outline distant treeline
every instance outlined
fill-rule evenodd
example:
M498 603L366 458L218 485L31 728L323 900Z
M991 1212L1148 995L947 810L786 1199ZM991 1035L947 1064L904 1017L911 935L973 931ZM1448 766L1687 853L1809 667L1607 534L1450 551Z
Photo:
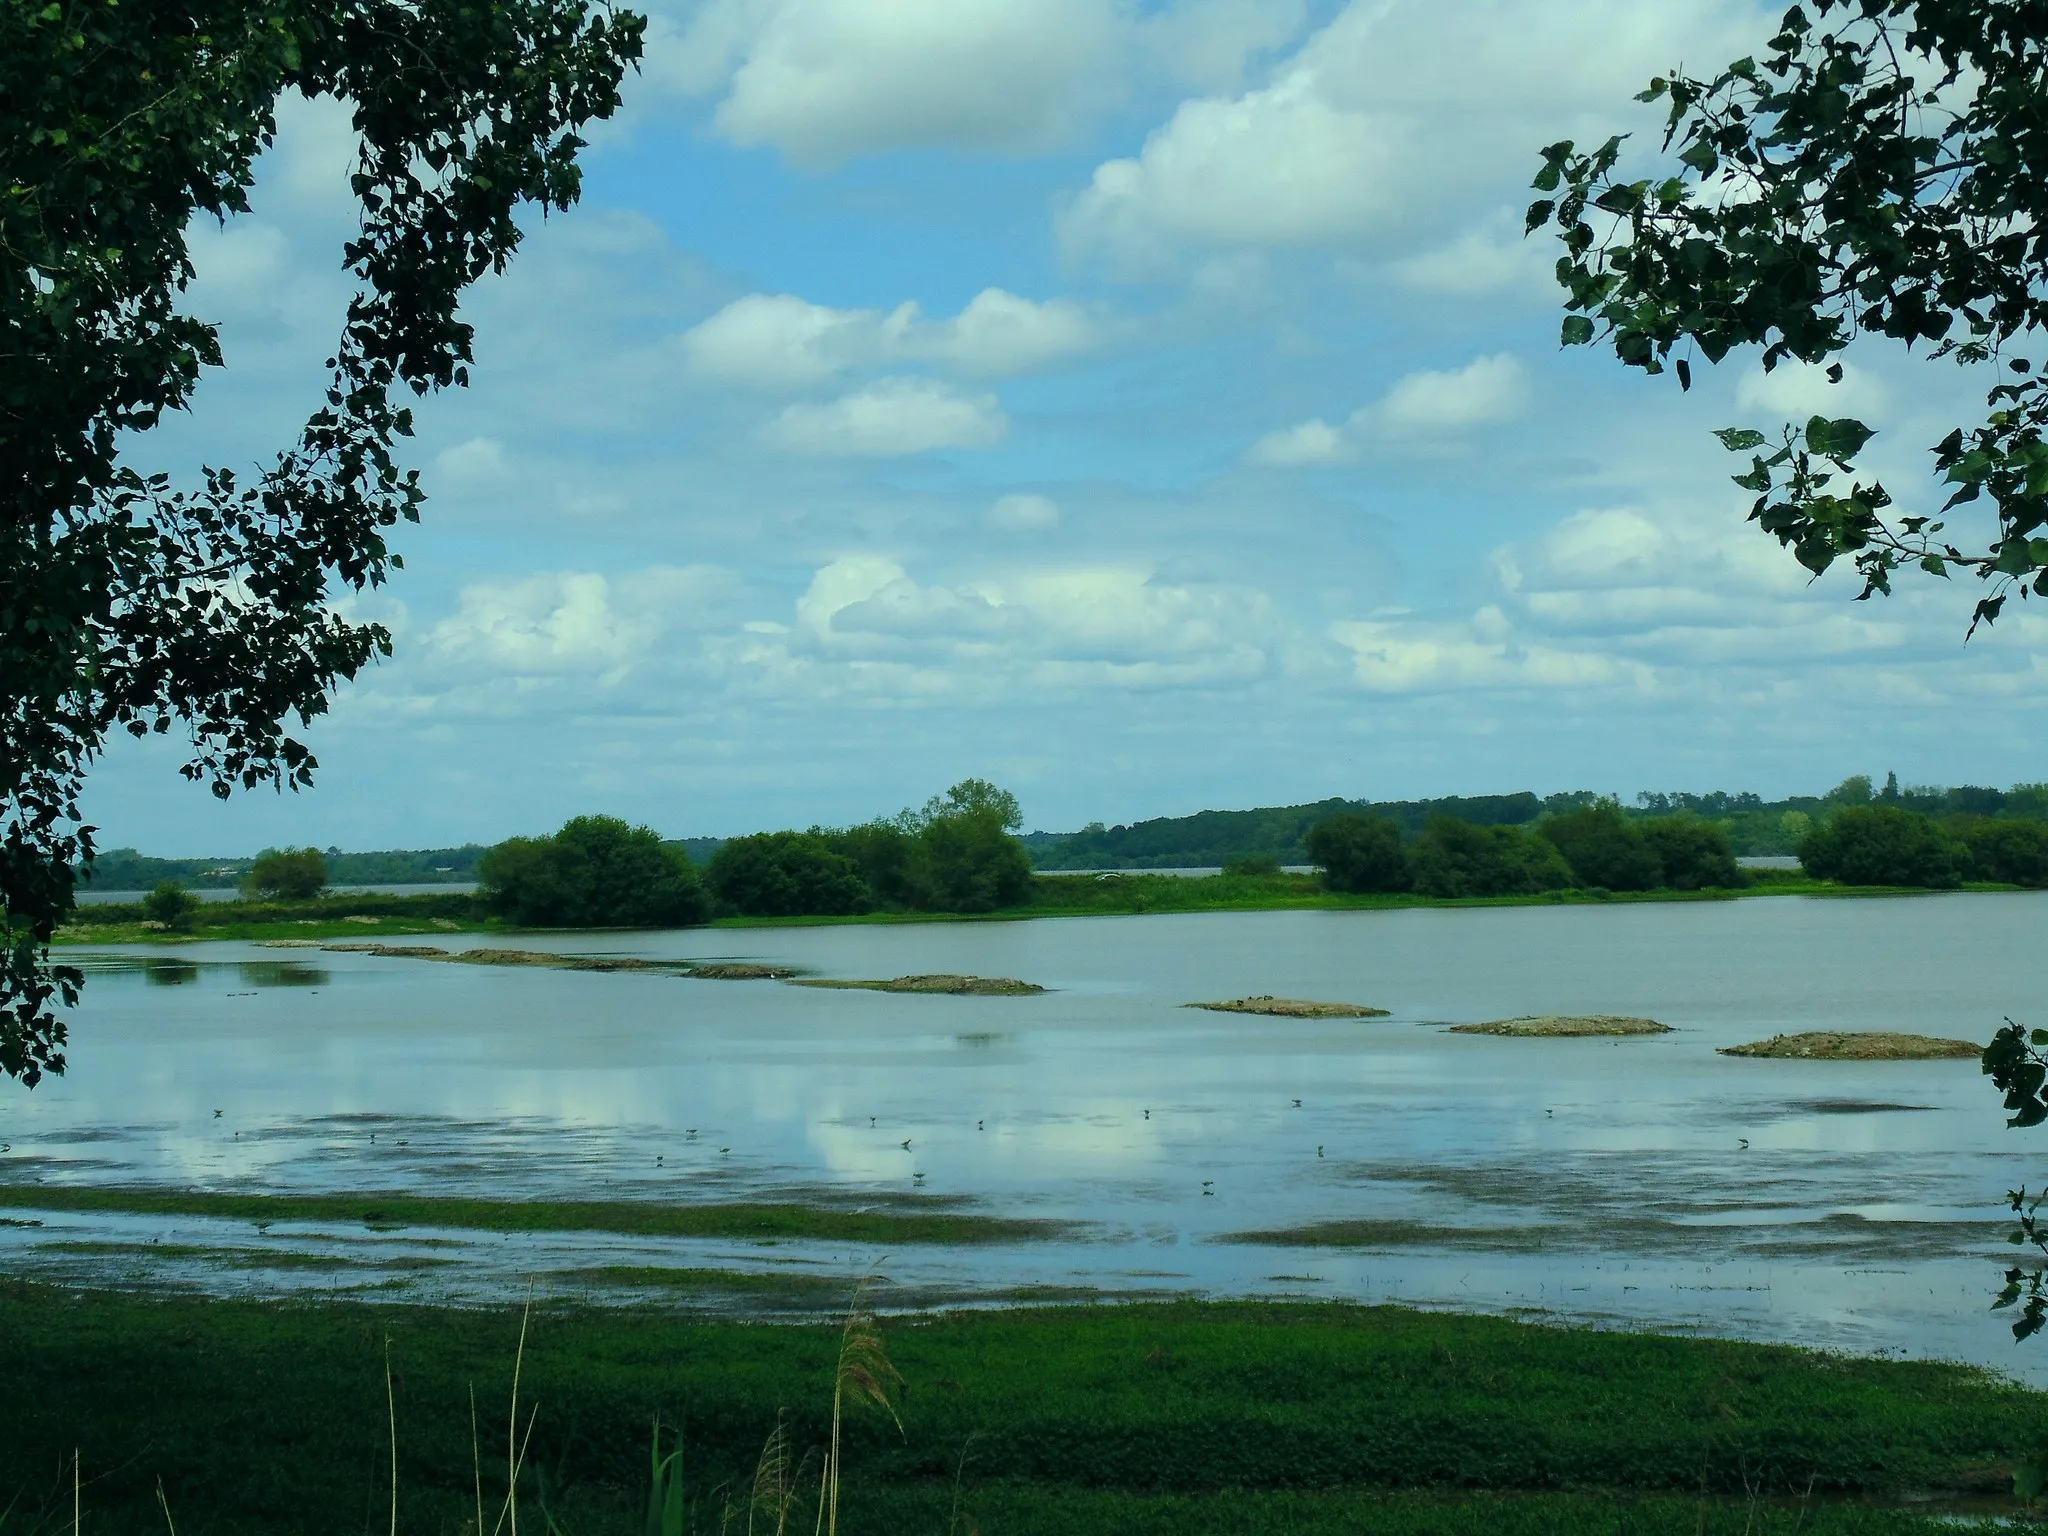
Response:
M1479 826L1523 826L1600 801L1602 797L1589 789L1540 797L1532 793L1383 802L1335 798L1304 805L1236 811L1213 811L1107 827L1095 822L1074 833L1031 832L1021 838L1038 870L1147 869L1222 866L1246 858L1267 858L1283 865L1312 864L1307 842L1309 829L1337 814L1359 815L1393 822L1405 840L1414 838L1439 815ZM1683 813L1722 827L1734 856L1796 856L1803 837L1843 807L1869 803L1889 804L1942 821L1960 818L2048 821L2048 783L2018 784L2011 788L1899 786L1894 776L1878 791L1867 776L1854 776L1827 793L1768 802L1753 793L1642 792L1620 811L1628 819L1643 820Z
M332 847L325 851L327 883L339 886L402 884L462 884L476 881L478 862L488 847L474 844L453 848L346 853ZM231 889L242 885L258 856L171 859L146 856L131 847L102 851L95 860L89 887L109 891L148 891L169 880L192 889Z

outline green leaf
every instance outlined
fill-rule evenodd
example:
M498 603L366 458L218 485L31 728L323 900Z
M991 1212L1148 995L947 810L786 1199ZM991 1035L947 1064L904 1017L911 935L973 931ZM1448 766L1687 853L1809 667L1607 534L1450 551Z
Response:
M1753 429L1741 428L1718 429L1714 435L1728 451L1745 452L1761 446L1766 440L1764 434Z
M1589 317L1582 315L1568 315L1563 321L1561 329L1561 345L1567 346L1587 344L1592 341L1595 333L1594 323Z

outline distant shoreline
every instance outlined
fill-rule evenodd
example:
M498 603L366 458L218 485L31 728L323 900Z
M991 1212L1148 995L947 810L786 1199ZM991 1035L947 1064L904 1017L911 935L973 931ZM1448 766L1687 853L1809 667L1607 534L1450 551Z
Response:
M1761 880L1747 888L1692 891L1599 892L1573 889L1527 895L1439 899L1408 893L1356 895L1324 891L1306 877L1286 876L1262 881L1230 880L1227 891L1212 888L1225 878L1141 874L1099 878L1064 875L1038 877L1033 902L979 915L890 910L843 916L725 917L705 926L726 929L1023 921L1058 918L1271 911L1372 911L1710 902L1789 896L1841 899L1926 896L1951 893L1904 887L1848 887L1802 878ZM469 899L452 895L330 897L303 903L209 903L193 931L173 933L144 926L132 908L111 910L107 920L93 921L88 907L58 933L53 944L60 948L121 943L176 945L215 941L392 937L467 932L512 933L617 933L661 930L579 929L522 929L463 910ZM1959 889L1972 893L2022 893L2025 887L1969 882Z

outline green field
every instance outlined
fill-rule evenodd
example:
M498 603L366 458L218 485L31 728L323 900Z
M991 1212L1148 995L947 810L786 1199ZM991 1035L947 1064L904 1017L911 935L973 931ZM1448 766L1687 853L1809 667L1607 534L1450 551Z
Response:
M1579 1331L1385 1307L1178 1303L964 1313L884 1322L884 1341L903 1377L901 1433L872 1408L850 1416L843 1525L849 1533L1159 1533L1922 1532L1929 1507L2008 1508L2010 1458L2039 1446L2044 1398L1963 1366L1849 1359L1722 1341ZM517 1311L153 1298L16 1284L0 1287L0 1348L13 1409L5 1458L8 1532L69 1528L71 1455L80 1456L87 1531L164 1531L158 1483L180 1532L345 1532L388 1529L387 1342L396 1404L400 1530L458 1533L475 1510L469 1391L478 1402L487 1524L503 1497L505 1421L520 1321ZM535 1311L521 1371L522 1414L535 1411L521 1519L538 1532L547 1512L572 1536L642 1530L651 1422L681 1427L692 1532L745 1530L745 1496L763 1443L782 1415L798 1457L828 1436L836 1327L691 1320L649 1309ZM791 1523L810 1530L808 1492Z

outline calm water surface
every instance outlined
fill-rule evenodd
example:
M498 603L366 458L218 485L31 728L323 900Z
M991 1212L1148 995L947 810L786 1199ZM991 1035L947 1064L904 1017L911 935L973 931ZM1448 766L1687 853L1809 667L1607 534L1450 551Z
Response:
M1055 990L1032 998L908 996L648 976L483 968L222 942L96 958L65 1078L0 1096L0 1176L12 1181L673 1199L964 1197L978 1210L1085 1222L1075 1240L962 1250L459 1234L12 1212L44 1225L0 1227L0 1264L16 1272L254 1289L379 1284L434 1298L498 1296L599 1264L787 1266L978 1296L1028 1284L1129 1292L1310 1294L1534 1312L1973 1359L2048 1378L1987 1308L2005 1256L2002 1191L2048 1172L2048 1138L2009 1130L1975 1062L1843 1064L1726 1059L1712 1048L1804 1028L1893 1029L1984 1040L2003 1016L2043 1015L2037 974L2048 896L1964 896L1345 913L1207 914L972 924L592 934L506 941L573 952L762 959L840 978L946 971L1025 978ZM1448 1035L1442 1024L1548 1011L1648 1014L1677 1032L1643 1040L1529 1040ZM1192 1012L1181 1003L1253 993L1367 1003L1392 1010L1387 1020L1300 1021ZM1281 1244L1259 1234L1346 1221L1356 1247ZM190 1252L230 1244L239 1266L153 1262L150 1243ZM266 1269L264 1255L340 1254L349 1271Z

